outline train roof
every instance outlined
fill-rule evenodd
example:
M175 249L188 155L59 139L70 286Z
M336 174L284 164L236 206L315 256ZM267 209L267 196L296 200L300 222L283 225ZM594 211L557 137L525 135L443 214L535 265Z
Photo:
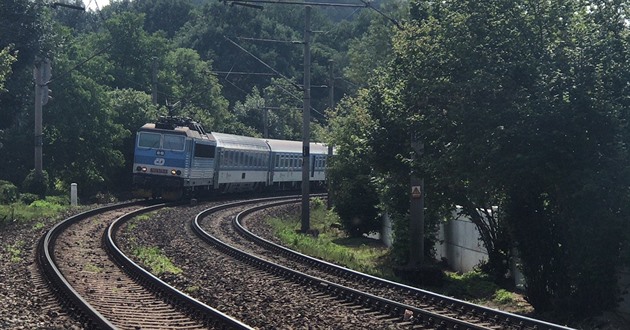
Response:
M270 147L272 152L281 152L298 153L302 153L302 142L300 141L279 140L275 139L263 139ZM327 146L321 143L311 142L310 145L310 154L327 154Z
M217 147L221 147L246 150L269 151L270 149L266 142L258 138L222 133L211 132L217 142Z
M214 141L214 138L210 135L195 129L191 129L190 127L181 126L177 126L172 128L157 128L155 123L147 123L140 128L139 131L150 131L169 134L184 135L191 138Z

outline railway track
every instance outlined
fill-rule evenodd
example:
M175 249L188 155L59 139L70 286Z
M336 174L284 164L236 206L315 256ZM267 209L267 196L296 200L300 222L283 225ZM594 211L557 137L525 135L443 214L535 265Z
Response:
M246 229L245 220L256 212L271 206L267 204L248 208L232 218L231 226L220 225L208 226L211 233L205 231L200 224L203 218L224 206L200 213L192 223L195 232L212 244L218 246L224 251L259 268L313 288L330 296L352 304L368 313L378 313L391 318L399 325L404 324L421 327L449 329L570 329L565 327L468 303L455 299L364 274L297 253L255 235ZM272 202L271 205L280 205L288 203L287 201ZM235 233L247 238L248 242L244 243ZM264 249L253 247L248 241L252 241Z
M37 256L41 271L51 284L61 301L67 304L67 308L80 314L89 328L114 329L183 329L230 328L245 329L249 327L179 292L135 265L130 260L120 253L113 241L118 222L137 214L164 207L164 204L150 206L140 203L126 203L97 209L74 216L56 225L42 238L38 247Z
M69 301L70 310L79 311L89 328L163 329L168 328L243 328L274 329L278 328L399 329L569 329L564 327L485 308L355 272L290 251L251 233L247 228L262 210L285 203L299 203L299 199L276 198L209 205L166 207L163 215L130 225L128 221L138 214L161 208L167 205L124 204L91 211L71 218L56 226L41 240L39 262L43 271L63 301ZM138 241L163 248L171 260L184 270L185 276L165 275L162 281L135 264L124 252L129 251ZM195 234L206 238L210 244L195 239Z

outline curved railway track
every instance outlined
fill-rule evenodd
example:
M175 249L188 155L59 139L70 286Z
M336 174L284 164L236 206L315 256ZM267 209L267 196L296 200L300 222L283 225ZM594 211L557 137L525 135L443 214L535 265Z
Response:
M51 229L40 243L38 261L43 272L63 301L68 301L70 309L78 311L88 328L164 329L169 328L247 328L270 329L283 328L354 329L569 329L564 327L486 308L356 272L291 251L250 232L247 227L255 227L261 210L289 203L299 203L299 199L285 197L242 201L209 205L179 206L162 204L150 206L140 203L121 204L87 212L68 219ZM162 281L135 264L123 251L131 251L139 241L162 249L175 264L184 270L184 275L164 275ZM152 214L150 220L127 222L136 215L161 208L165 210Z
M249 208L234 216L231 222L232 226L218 225L207 226L209 233L200 224L207 215L225 207L223 206L207 210L199 214L192 223L195 232L213 245L220 247L223 251L259 268L313 288L345 302L351 303L368 313L376 313L393 319L398 325L405 324L421 327L451 329L569 329L569 328L473 304L364 274L297 253L255 235L246 229L245 219L253 213L271 206L267 204ZM273 205L285 205L288 201L272 202ZM235 233L247 238L247 242L243 242ZM253 247L250 241L265 249Z
M179 292L135 265L126 258L114 244L113 239L118 222L138 214L164 207L164 203L147 207L144 203L126 203L101 208L86 212L70 218L56 225L41 240L36 254L42 272L52 285L60 300L67 303L69 309L77 311L85 321L88 328L114 329L177 329L234 328L247 329L247 326Z
M397 312L402 317L405 312L412 312L414 322L419 324L428 325L440 324L450 328L471 328L518 329L559 329L566 330L571 328L489 308L402 284L390 281L359 272L296 252L255 234L247 228L247 219L260 220L255 217L255 213L264 210L265 207L252 207L236 215L232 222L233 228L242 236L264 248L277 260L279 255L286 258L283 264L304 274L332 282L347 288L357 289L357 294L350 289L341 296L353 298L357 303L375 310L383 310L388 313ZM281 205L286 202L279 202L274 205ZM344 291L343 287L334 291ZM440 316L446 316L443 320Z

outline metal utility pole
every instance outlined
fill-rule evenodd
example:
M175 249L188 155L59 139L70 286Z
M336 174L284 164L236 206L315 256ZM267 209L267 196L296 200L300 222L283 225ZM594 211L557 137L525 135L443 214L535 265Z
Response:
M48 103L49 97L49 91L48 84L52 77L51 59L45 58L36 62L33 73L35 83L35 87L34 136L34 167L36 177L41 177L43 174L43 163L42 165L43 151L42 106ZM52 8L63 7L85 11L84 7L56 2L51 4Z
M264 138L268 138L269 137L268 128L268 114L269 108L265 107L263 109L263 136Z
M266 0L227 0L232 4L240 5L253 8L262 9L258 4L268 3L294 5L301 5L305 6L304 54L304 85L303 114L303 150L302 173L302 203L301 230L304 234L310 230L309 189L310 182L309 178L310 144L310 130L309 126L310 116L310 64L311 60L310 51L310 34L311 6L335 7L358 8L370 8L394 23L399 29L403 29L398 22L373 7L367 2L361 5L349 4L320 3L316 2L302 3L289 1L281 2ZM266 64L254 56L258 60L273 71L278 73ZM226 38L238 47L245 51L243 48Z
M35 108L34 149L34 161L35 173L37 177L41 177L43 174L43 167L42 160L43 150L42 108L48 101L49 94L48 83L51 77L51 64L49 59L42 59L34 68L35 92Z
M334 108L334 62L331 58L329 61L329 83L328 81L329 89L329 105L331 112ZM332 191L332 184L330 176L326 175L328 182L328 184L327 209L331 209L333 205L333 198L331 193ZM328 145L328 161L330 160L333 154L333 149L332 145Z
M416 268L422 265L424 254L424 197L425 193L424 188L424 180L418 177L413 168L413 164L418 156L422 155L424 147L423 143L417 141L417 137L413 136L411 138L412 156L412 165L410 183L411 188L410 195L410 222L409 226L410 238L410 249L409 268Z
M304 88L303 111L303 150L302 173L302 199L301 230L304 234L310 230L310 206L309 202L310 184L309 176L310 150L310 75L310 64L311 60L310 51L310 35L311 7L306 5L305 10L304 47Z

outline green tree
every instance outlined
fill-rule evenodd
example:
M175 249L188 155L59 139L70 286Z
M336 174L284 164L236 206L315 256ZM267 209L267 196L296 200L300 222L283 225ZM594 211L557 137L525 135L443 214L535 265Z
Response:
M12 45L10 45L0 50L0 92L5 92L6 90L4 86L6 79L12 72L11 65L18 59L15 57L15 53L11 52Z
M239 131L233 133L244 135L265 137L264 133L267 127L268 132L269 122L264 113L265 112L269 113L269 109L266 108L265 100L261 95L260 91L255 87L250 94L248 94L244 102L237 102L233 107L233 113L237 122L243 125L237 130Z
M112 63L107 68L107 74L113 76L115 87L150 91L152 83L152 65L154 61L163 58L167 52L170 44L161 34L150 34L144 30L144 14L138 14L131 12L124 12L115 14L105 22L107 28L105 32L98 35L97 48L104 49L108 60Z
M52 23L50 17L50 9L46 7L42 1L10 0L0 2L0 49L5 60L1 60L4 73L3 86L4 92L0 93L0 130L4 131L2 142L2 154L12 157L0 157L0 178L6 179L19 186L33 167L33 149L24 146L33 146L33 129L32 110L34 85L33 84L33 66L37 58L44 58L50 56L54 50Z
M376 188L373 183L371 157L373 152L369 142L375 123L366 110L365 97L366 90L361 90L358 97L343 99L341 103L335 110L328 113L330 117L329 126L330 134L328 138L330 144L335 146L336 153L329 164L328 177L331 188L330 193L334 201L334 209L341 219L345 231L352 236L358 237L365 233L376 232L380 231L379 198Z
M122 138L118 148L124 159L124 166L117 166L112 171L111 183L108 185L111 192L119 192L131 191L131 174L133 171L135 139L137 130L146 123L155 121L158 117L160 113L164 114L166 110L155 105L152 102L151 96L144 92L130 89L121 90L117 89L106 92L106 103L104 106L108 112L112 112L112 121L121 125L123 130L121 134Z
M176 33L182 27L193 18L194 12L193 0L136 0L131 3L133 8L138 11L145 14L144 27L147 32L152 33L159 31L163 31L168 38L172 38Z
M74 70L67 79L59 80L55 83L55 99L47 104L44 116L44 162L49 173L56 179L57 185L68 186L72 182L79 183L81 196L92 196L96 193L116 189L111 184L114 180L114 174L119 172L119 168L124 167L124 158L120 149L124 140L129 137L129 131L125 131L120 123L115 123L113 109L107 106L108 98L107 87L96 83L90 76ZM55 63L59 70L70 70L70 65L60 55Z
M496 276L501 275L513 240L519 249L527 284L528 299L540 311L554 311L573 316L581 316L614 306L616 294L615 264L623 241L622 234L628 221L626 210L629 184L626 121L627 112L628 48L627 5L600 2L594 7L579 1L551 3L490 0L486 1L449 1L434 3L412 2L412 20L394 39L394 59L371 85L367 107L376 125L368 142L379 161L372 163L377 177L402 181L408 176L410 165L425 178L429 218L437 217L458 204L477 226L490 256L490 266ZM415 162L410 162L409 140L413 133L425 143L425 153ZM499 213L489 212L498 205Z
M359 85L367 83L374 70L377 68L387 64L392 58L392 40L395 31L398 27L381 15L373 11L367 9L362 11L362 15L369 19L366 30L351 36L350 42L348 44L348 57L349 63L344 72L344 76L354 83ZM398 20L402 17L408 17L408 3L400 1L391 1L382 4L381 10ZM359 20L356 24L360 24Z
M296 86L290 82L283 79L272 79L271 84L264 89L265 103L267 106L272 108L268 113L268 118L271 138L297 140L302 140L302 130L303 118L302 114L303 108L303 92ZM321 120L321 113L311 110L311 141L320 141L322 138L316 135L317 130L313 126L319 126L318 120Z
M209 131L222 131L231 124L232 117L228 112L228 103L221 94L222 88L217 79L212 73L212 61L202 61L197 52L191 49L179 48L169 52L166 56L158 77L160 84L159 91L170 99L168 103L177 105L172 114L192 118L199 122Z

